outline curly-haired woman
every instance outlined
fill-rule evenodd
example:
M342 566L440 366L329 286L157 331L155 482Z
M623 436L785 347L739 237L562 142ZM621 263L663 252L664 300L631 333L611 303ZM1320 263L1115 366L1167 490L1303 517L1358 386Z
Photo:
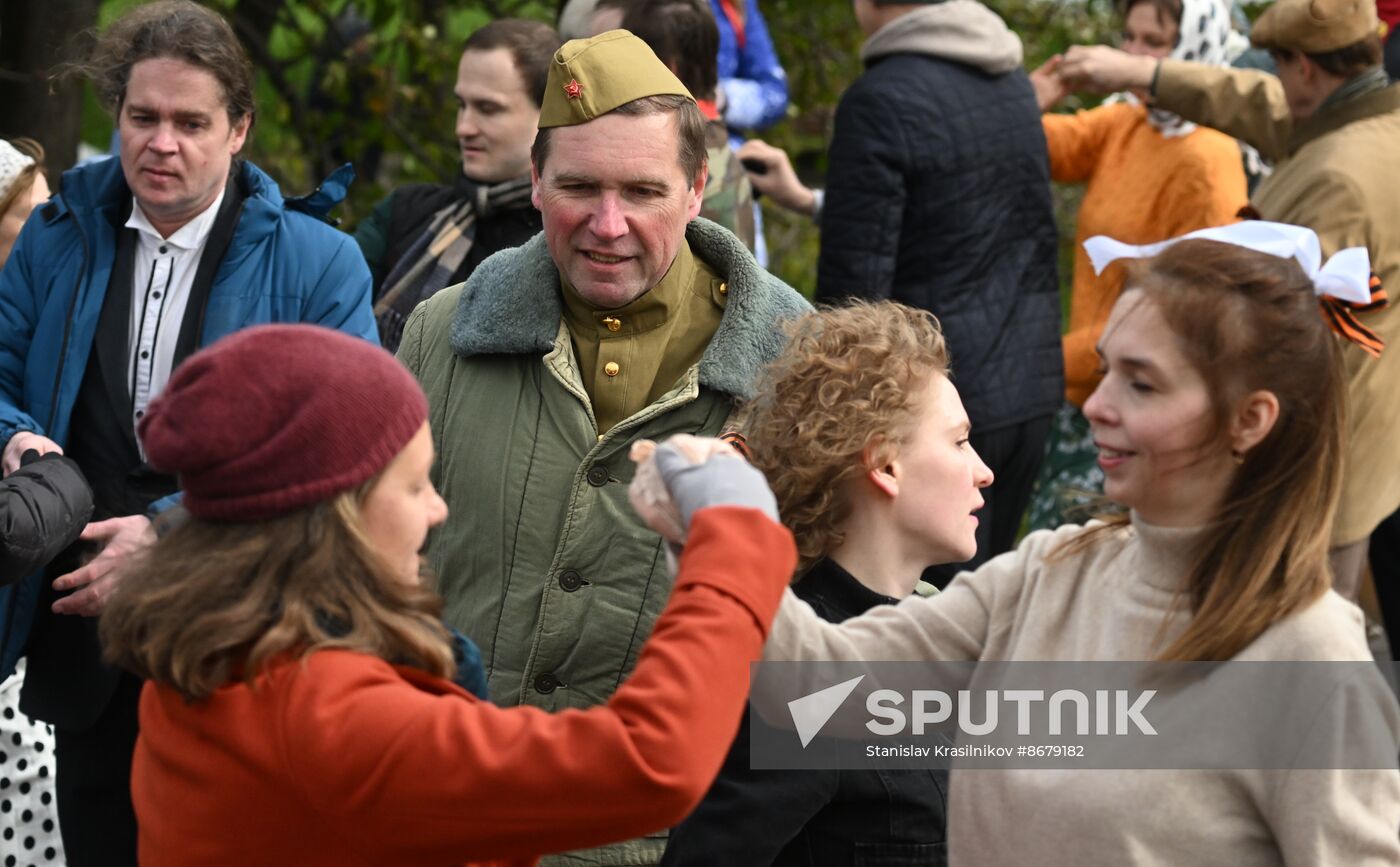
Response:
M976 513L993 475L969 445L970 422L949 376L949 359L938 323L931 314L891 302L825 309L795 321L787 349L768 369L744 425L754 463L764 471L777 498L783 522L794 532L801 560L793 592L827 621L838 622L934 588L919 583L925 567L968 560L976 551ZM878 772L872 770L782 771L750 769L750 722L746 719L719 777L698 809L671 834L663 865L847 865L874 848L901 863L944 864L946 770Z

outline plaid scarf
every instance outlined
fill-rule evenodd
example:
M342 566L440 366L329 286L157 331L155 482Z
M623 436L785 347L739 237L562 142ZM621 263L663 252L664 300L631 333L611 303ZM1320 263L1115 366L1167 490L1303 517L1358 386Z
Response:
M438 210L425 230L398 261L384 282L386 289L374 306L381 342L390 351L396 350L408 317L416 305L446 287L473 247L477 219L490 217L495 212L528 204L531 192L531 177L525 176L489 186L468 184L465 197Z

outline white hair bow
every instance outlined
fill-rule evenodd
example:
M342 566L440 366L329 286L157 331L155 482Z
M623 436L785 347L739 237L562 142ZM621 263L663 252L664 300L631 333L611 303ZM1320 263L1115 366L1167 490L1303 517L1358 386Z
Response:
M1126 258L1148 258L1183 240L1204 239L1236 245L1283 258L1294 258L1313 282L1317 295L1331 297L1365 306L1372 301L1370 288L1371 268L1368 250L1363 246L1340 250L1323 264L1319 237L1309 228L1269 221L1245 221L1229 225L1199 230L1179 237L1152 244L1136 246L1123 243L1102 234L1084 241L1084 248L1098 274L1113 261Z

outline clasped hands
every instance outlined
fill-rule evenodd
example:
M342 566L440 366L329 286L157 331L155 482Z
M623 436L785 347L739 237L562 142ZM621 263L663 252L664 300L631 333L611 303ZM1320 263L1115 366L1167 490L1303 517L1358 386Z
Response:
M1057 54L1029 75L1035 91L1038 103L1042 111L1050 110L1073 91L1084 90L1099 93L1110 93L1125 90L1146 91L1151 87L1158 62L1157 58L1132 54L1107 46L1072 46L1062 55Z
M683 545L693 514L705 507L727 505L758 509L777 522L778 514L776 501L762 473L737 454L730 445L722 440L678 434L659 446L646 439L633 444L630 456L638 467L629 489L629 498L635 510L647 525L674 546Z

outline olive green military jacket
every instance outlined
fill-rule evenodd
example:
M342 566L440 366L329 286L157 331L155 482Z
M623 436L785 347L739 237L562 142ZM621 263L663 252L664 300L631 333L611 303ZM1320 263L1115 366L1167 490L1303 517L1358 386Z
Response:
M633 473L629 447L640 438L660 440L679 432L719 436L737 402L750 397L760 368L783 348L781 320L810 309L802 296L760 268L732 233L699 218L686 229L691 249L727 282L727 304L719 327L701 359L666 396L599 436L575 363L571 340L563 324L559 277L542 236L485 260L466 284L444 290L418 306L407 323L398 356L418 377L428 396L436 460L431 478L450 507L450 517L431 536L426 554L446 602L445 619L477 642L482 650L493 701L503 705L531 704L548 710L588 707L605 701L630 671L672 587L660 538L640 522L626 498Z
M1250 202L1263 219L1305 226L1317 232L1325 257L1347 247L1364 246L1369 250L1372 269L1392 299L1400 288L1400 197L1394 192L1400 173L1400 85L1323 107L1302 124L1293 125L1282 86L1276 77L1253 70L1229 70L1167 60L1160 65L1155 95L1158 106L1246 141L1276 163L1272 174L1263 180ZM1334 547L1363 541L1400 503L1400 313L1394 299L1389 306L1355 315L1358 321L1386 341L1386 350L1376 359L1354 344L1345 342L1343 352L1348 383L1348 428L1342 493L1332 537Z

